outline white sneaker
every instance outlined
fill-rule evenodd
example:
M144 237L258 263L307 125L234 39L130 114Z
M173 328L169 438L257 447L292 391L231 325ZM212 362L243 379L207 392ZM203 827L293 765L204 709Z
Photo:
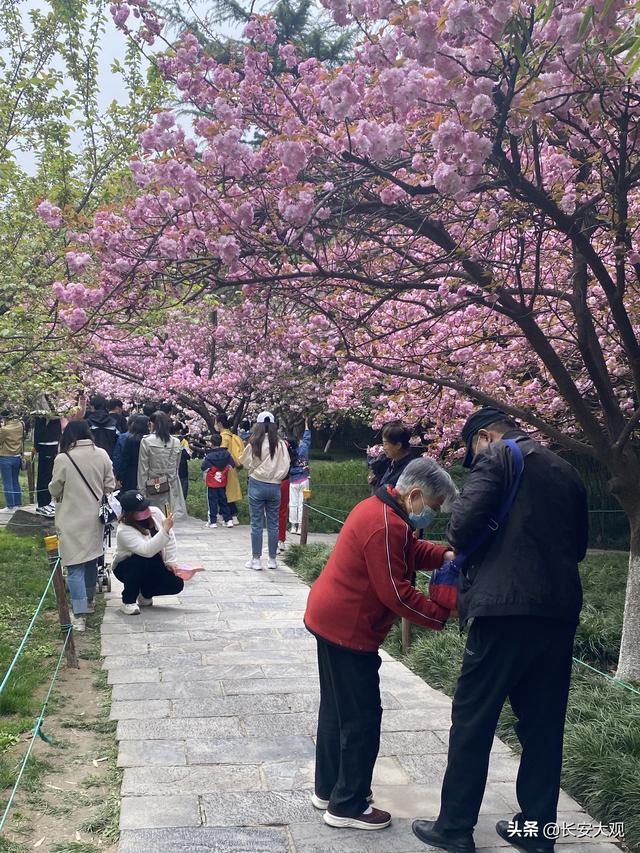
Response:
M210 529L214 529L217 528L217 523L208 523L207 522L206 527Z
M87 613L91 614L95 613L95 601L93 600L89 600L88 603L88 608Z
M205 527L207 528L211 528L212 526L213 525L209 522L206 522Z
M140 609L137 603L133 603L129 604L122 603L120 606L120 611L126 615L140 615Z
M261 560L258 558L252 558L245 563L245 567L251 569L258 571L262 569Z
M71 623L74 631L79 632L85 632L86 628L86 624L84 616L78 616L72 615L71 619Z
M137 600L137 604L141 607L148 607L153 605L153 598L147 598L140 594L139 593Z
M296 530L296 526L295 524L291 524L289 530L289 531L291 534L295 534Z
M240 525L239 518L238 520L237 516L233 516L232 520L233 526L237 526Z
M278 542L277 551L278 554L282 554L285 553L286 549L286 542L282 541L283 542Z
M276 558L269 558L267 564L267 568L273 570L277 569L277 563Z
M226 523L226 527L229 528L233 528L234 526L233 521L231 520L227 522Z
M0 509L0 513L3 514L8 514L13 512L14 511L13 508L5 507L1 508Z
M36 513L44 517L50 518L55 516L55 510L52 510L50 506L45 506L43 507L37 507Z

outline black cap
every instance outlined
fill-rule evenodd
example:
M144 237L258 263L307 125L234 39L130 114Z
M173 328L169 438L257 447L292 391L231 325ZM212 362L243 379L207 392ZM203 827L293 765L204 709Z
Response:
M498 409L490 407L484 407L471 414L464 425L462 431L462 438L465 443L467 449L465 457L463 461L463 467L470 468L473 460L473 455L472 444L473 438L478 431L494 423L511 419L502 411Z
M117 499L124 513L125 512L134 512L141 511L147 508L151 505L150 501L142 494L136 490L128 490L119 494Z

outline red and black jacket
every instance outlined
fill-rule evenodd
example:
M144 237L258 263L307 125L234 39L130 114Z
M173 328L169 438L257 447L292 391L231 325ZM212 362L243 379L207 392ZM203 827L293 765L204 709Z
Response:
M310 591L304 621L311 632L332 643L355 651L376 653L398 616L404 617L416 624L436 630L442 630L450 612L431 601L410 583L416 570L431 570L441 565L447 547L416 539L406 514L395 499L394 489L381 489L376 494L357 505L349 515L339 535L326 567Z

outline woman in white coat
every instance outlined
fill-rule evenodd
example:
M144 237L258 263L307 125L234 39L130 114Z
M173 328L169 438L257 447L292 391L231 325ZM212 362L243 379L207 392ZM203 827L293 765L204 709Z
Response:
M186 518L187 514L185 501L179 477L179 468L182 452L180 440L171 434L171 421L168 415L157 410L149 419L151 434L141 440L138 467L138 490L150 501L151 505L162 510L167 502L170 506L175 520Z
M173 528L173 517L170 513L166 518L161 511L151 505L148 499L139 491L131 490L120 494L118 498L122 511L116 539L116 552L113 563L114 575L124 584L121 611L127 615L139 615L141 606L152 606L154 596L179 594L184 586L184 581L175 574L177 570L177 548Z
M106 451L94 445L87 420L75 420L69 422L62 433L60 451L54 461L52 479L48 488L55 502L55 523L58 534L61 560L67 571L67 581L72 601L74 629L81 631L85 630L85 614L93 612L98 570L98 559L103 556L103 527L98 518L98 511L103 495L110 493L115 489L115 480L111 461Z

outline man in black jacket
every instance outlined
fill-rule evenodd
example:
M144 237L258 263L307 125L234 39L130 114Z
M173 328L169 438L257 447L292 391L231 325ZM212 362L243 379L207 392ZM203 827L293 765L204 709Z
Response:
M99 394L91 395L90 402L90 406L92 410L87 414L86 418L89 423L92 438L96 446L105 450L112 458L117 440L118 433L115 420L111 417L107 411L107 402L106 398Z
M560 785L564 725L571 672L573 641L583 600L578 564L586 554L588 531L586 491L574 467L529 437L498 409L484 408L470 416L462 432L468 450L463 464L472 470L454 507L446 536L456 551L472 552L460 578L459 613L462 627L472 618L460 676L454 696L447 768L443 784L440 814L436 821L414 821L414 834L428 845L462 853L474 850L473 831L477 821L487 779L489 757L499 715L507 697L517 718L516 731L523 749L517 781L517 796L521 811L510 821L499 821L495 829L503 839L520 848L545 853L555 846L544 827L555 823ZM502 439L515 439L524 457L524 470L514 502L506 519L476 551L474 546L501 507L516 477L512 452Z

